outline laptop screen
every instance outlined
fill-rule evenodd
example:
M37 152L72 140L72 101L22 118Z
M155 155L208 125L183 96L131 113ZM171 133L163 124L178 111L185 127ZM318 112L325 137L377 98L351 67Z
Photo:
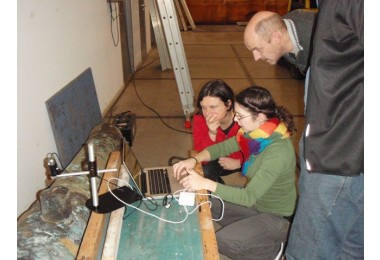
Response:
M133 179L134 185L136 185L139 190L141 191L141 186L142 188L141 181L140 173L141 175L142 168L137 158L130 147L127 141L123 138L123 143L122 154L123 162L122 162Z
M175 178L171 166L165 167L152 167L143 169L137 158L133 152L127 141L123 138L123 148L122 152L123 164L130 176L131 181L128 182L133 185L143 197L147 194L149 194L149 197L158 198L162 198L173 191L177 191L183 188Z

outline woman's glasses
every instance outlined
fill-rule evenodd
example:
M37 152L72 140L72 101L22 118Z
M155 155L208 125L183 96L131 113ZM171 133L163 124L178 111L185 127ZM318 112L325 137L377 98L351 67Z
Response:
M243 119L248 117L253 116L253 114L245 115L247 116L242 116L239 114L235 112L234 111L234 115L239 121Z

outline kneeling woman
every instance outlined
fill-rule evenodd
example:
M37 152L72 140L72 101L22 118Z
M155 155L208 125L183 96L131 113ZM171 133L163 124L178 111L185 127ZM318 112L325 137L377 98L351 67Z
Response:
M294 126L293 117L284 107L276 105L271 94L267 89L255 85L244 90L238 94L234 105L235 115L234 119L241 127L236 136L222 142L206 148L193 157L179 162L174 165L174 173L177 179L187 174L180 182L186 189L192 191L204 189L208 190L225 201L224 217L219 223L223 227L216 232L219 252L233 259L274 259L280 249L281 243L286 241L290 224L289 219L294 213L296 201L295 172L296 163L294 147L290 138L295 130ZM244 162L242 168L242 174L248 178L248 183L244 188L229 186L204 178L192 170L197 162L203 162L213 160L240 150L244 154ZM212 212L214 218L219 218L221 211L220 203L213 199Z

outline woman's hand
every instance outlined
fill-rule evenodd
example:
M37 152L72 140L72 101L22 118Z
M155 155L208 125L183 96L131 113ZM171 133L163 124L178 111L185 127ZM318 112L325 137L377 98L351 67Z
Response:
M220 157L218 161L218 162L222 167L223 169L227 170L231 170L240 169L241 167L240 161L239 159L235 159L227 157Z
M193 158L189 158L185 160L183 160L178 162L173 165L174 176L178 181L181 177L182 176L188 174L188 171L192 169L193 169L196 164L196 160Z
M212 114L205 116L206 122L206 123L208 127L210 133L215 134L217 133L217 129L218 129L220 125L220 121L218 120L217 119L217 115L213 114Z
M179 182L186 190L191 191L195 191L204 189L213 192L215 192L217 183L213 181L205 178L201 176L195 171L191 169L191 170L188 171L188 176L185 177Z

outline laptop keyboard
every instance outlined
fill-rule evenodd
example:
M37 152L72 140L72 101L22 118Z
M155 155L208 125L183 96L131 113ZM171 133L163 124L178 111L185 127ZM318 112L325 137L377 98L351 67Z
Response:
M149 181L150 189L151 194L160 194L164 193L167 194L171 193L169 178L168 174L167 169L150 169L152 170L148 170Z

